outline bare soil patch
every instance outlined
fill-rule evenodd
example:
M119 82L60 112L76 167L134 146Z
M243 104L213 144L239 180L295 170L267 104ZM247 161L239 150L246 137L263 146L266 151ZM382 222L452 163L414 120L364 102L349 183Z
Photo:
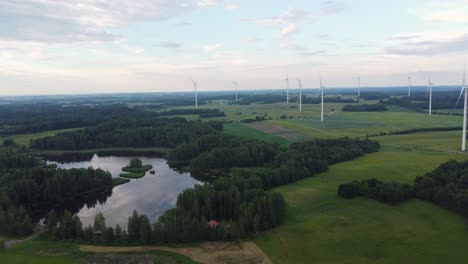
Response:
M91 246L80 246L80 251L91 253L104 253L108 254L115 253L139 253L158 250L167 251L187 256L195 261L202 263L221 263L240 264L271 264L270 260L256 244L252 242L237 243L231 242L206 242L197 247L184 247L178 248L159 246L147 246L125 247L113 247Z

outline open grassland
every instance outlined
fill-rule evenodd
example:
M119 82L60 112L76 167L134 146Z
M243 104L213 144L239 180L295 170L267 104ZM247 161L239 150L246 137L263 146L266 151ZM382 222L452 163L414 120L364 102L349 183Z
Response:
M461 126L462 120L460 116L440 115L429 116L423 113L419 113L403 108L396 106L388 106L389 111L381 112L346 112L340 111L345 104L339 103L326 103L324 107L325 111L325 122L320 121L320 104L303 104L303 112L299 113L296 102L288 105L284 103L266 104L258 104L242 105L230 104L230 101L213 101L212 103L200 106L200 108L217 108L225 113L226 117L205 118L202 120L220 120L239 121L247 119L255 119L256 116L262 116L267 120L263 122L296 132L296 135L290 137L287 141L301 141L316 138L329 138L345 136L356 137L363 137L384 132L398 131L416 128L425 128L456 127ZM255 134L233 123L231 126L227 125L227 133L242 136L246 135L258 138L262 134ZM276 134L261 128L257 130L282 137L281 133ZM193 119L198 119L197 115L185 116ZM361 103L376 103L373 101L369 101L361 100ZM190 105L176 108L192 108ZM249 127L253 127L251 123Z
M20 134L9 136L2 137L2 141L4 139L13 139L15 143L19 146L22 146L29 147L30 143L30 141L35 139L42 138L50 136L53 136L58 133L76 130L81 128L72 128L72 129L52 130L38 133L28 134Z
M449 159L467 159L466 154L457 153L458 141L452 139L457 132L434 132L377 138L384 145L379 153L370 154L356 160L331 166L329 171L295 183L275 189L285 196L288 206L286 222L281 226L258 237L255 241L270 257L274 263L466 263L465 246L468 242L468 223L464 218L430 203L414 199L399 205L392 206L363 198L347 200L338 197L336 193L339 184L349 181L374 177L378 179L410 183L418 176L430 171Z
M251 138L268 142L273 143L277 143L283 146L287 146L290 142L286 139L278 136L263 132L257 129L248 126L248 125L240 123L229 123L224 125L223 133L227 134L241 137L246 138Z

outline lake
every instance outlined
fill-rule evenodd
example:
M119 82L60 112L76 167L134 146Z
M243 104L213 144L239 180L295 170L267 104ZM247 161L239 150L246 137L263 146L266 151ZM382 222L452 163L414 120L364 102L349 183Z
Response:
M78 213L84 225L92 224L95 216L97 212L101 212L105 216L107 225L114 226L118 224L126 228L128 217L132 214L133 210L137 210L141 214L145 214L150 218L151 222L155 222L157 218L169 209L174 208L178 194L184 190L192 187L200 182L191 177L190 173L182 173L172 170L167 164L165 159L158 158L138 157L142 161L143 165L151 164L155 173L146 172L145 177L138 179L133 179L128 183L114 187L111 196L104 202L89 207L85 205L80 209ZM92 167L96 169L98 168L109 171L113 177L119 177L122 168L128 165L131 159L136 157L99 157L95 154L90 161L60 163L48 161L47 164L56 164L60 168L85 168Z

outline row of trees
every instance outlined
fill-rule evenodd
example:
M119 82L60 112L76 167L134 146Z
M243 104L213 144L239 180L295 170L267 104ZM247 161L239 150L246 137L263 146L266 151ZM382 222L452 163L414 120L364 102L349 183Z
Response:
M346 199L362 196L370 198L386 203L394 204L395 203L399 203L413 197L414 194L412 186L408 184L402 184L394 182L383 182L373 178L366 180L358 181L354 181L350 183L340 184L338 190L338 195Z
M203 135L217 133L222 129L222 124L218 122L210 122L188 121L183 118L154 118L150 119L132 119L115 121L77 131L65 132L53 136L37 139L31 142L31 147L38 149L49 149L72 150L120 147L174 147L180 144L189 143Z
M430 201L464 216L468 216L468 161L460 162L453 160L442 164L435 170L422 176L415 177L413 186L407 184L403 184L392 182L387 183L372 179L361 181L356 181L349 183L341 184L338 189L338 195L344 198L351 198L359 196L364 196L388 203L395 203L403 201L413 197Z

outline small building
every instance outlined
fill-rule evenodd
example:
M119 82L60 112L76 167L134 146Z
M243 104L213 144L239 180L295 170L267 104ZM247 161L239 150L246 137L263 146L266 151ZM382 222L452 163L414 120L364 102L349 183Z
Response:
M217 221L213 220L212 220L207 223L210 228L214 229L218 227L219 223Z

